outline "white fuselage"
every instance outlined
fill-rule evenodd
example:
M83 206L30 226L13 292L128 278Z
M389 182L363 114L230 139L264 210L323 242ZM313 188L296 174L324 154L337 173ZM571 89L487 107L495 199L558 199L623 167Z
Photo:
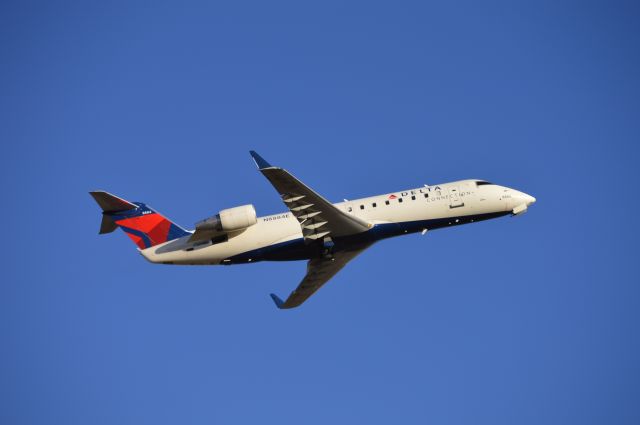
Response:
M475 180L464 180L443 184L423 187L342 202L334 204L337 208L373 224L372 228L356 239L360 243L364 238L373 241L397 235L479 221L512 213L518 214L525 211L527 206L536 201L533 197L513 189ZM266 260L295 260L307 258L316 250L305 244L299 222L290 212L260 217L256 224L238 232L229 234L225 239L193 243L188 242L188 236L140 251L150 262L170 264L226 264L245 263ZM335 242L337 250L353 242L350 239Z

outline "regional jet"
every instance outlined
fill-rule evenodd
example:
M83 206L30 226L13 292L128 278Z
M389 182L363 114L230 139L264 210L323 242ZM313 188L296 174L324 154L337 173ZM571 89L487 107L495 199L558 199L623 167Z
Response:
M282 168L273 166L254 151L249 151L259 170L276 189L288 211L273 215L258 217L252 204L222 210L216 215L196 223L193 231L185 230L141 202L130 202L104 191L89 192L103 211L100 234L111 233L119 227L134 241L142 255L151 263L191 265L228 265L252 263L262 261L284 261L307 260L306 274L295 290L284 301L272 293L271 297L279 309L297 308L353 259L377 241L396 236L419 232L423 234L432 230L481 221L509 215L522 215L537 199L520 191L481 180L472 179L415 188L336 203L332 203Z

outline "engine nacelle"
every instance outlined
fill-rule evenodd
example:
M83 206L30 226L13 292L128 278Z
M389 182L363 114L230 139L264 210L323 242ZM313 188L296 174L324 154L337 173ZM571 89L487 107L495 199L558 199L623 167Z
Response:
M230 231L243 229L251 226L257 223L257 217L255 209L252 204L221 210L219 214L221 224L224 231Z
M252 204L221 210L218 214L214 216L196 223L196 230L201 230L222 231L227 232L245 229L257 223L257 217L255 209L253 205Z

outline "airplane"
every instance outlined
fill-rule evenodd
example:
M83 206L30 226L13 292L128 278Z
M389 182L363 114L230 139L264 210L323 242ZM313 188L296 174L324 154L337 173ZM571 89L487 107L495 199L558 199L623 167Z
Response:
M141 202L130 202L104 191L89 192L103 211L100 234L111 233L119 227L134 241L143 257L153 263L191 265L223 265L244 264L262 261L284 261L307 260L307 272L298 286L284 301L275 294L269 294L279 309L291 309L301 305L350 261L378 241L392 237L482 221L508 215L521 215L536 201L534 197L520 191L481 180L471 179L421 187L336 203L332 203L282 168L273 166L254 151L249 151L257 167L279 193L288 211L259 218L252 204L221 210L215 215L196 223L193 232L184 229Z

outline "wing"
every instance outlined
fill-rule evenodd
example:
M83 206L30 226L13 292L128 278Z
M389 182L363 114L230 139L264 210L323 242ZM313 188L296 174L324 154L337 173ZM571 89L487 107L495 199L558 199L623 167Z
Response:
M297 179L287 171L281 168L272 166L254 151L249 151L262 174L268 179L282 197L283 202L300 223L304 238L308 240L317 240L325 237L340 237L359 233L369 230L371 224L359 218L349 214L337 208L327 200Z
M289 296L286 301L282 301L276 294L270 294L278 309L288 309L297 307L303 303L336 274L351 260L368 248L372 244L368 244L352 250L336 252L331 258L326 258L322 257L309 260L307 264L307 273L299 285Z

